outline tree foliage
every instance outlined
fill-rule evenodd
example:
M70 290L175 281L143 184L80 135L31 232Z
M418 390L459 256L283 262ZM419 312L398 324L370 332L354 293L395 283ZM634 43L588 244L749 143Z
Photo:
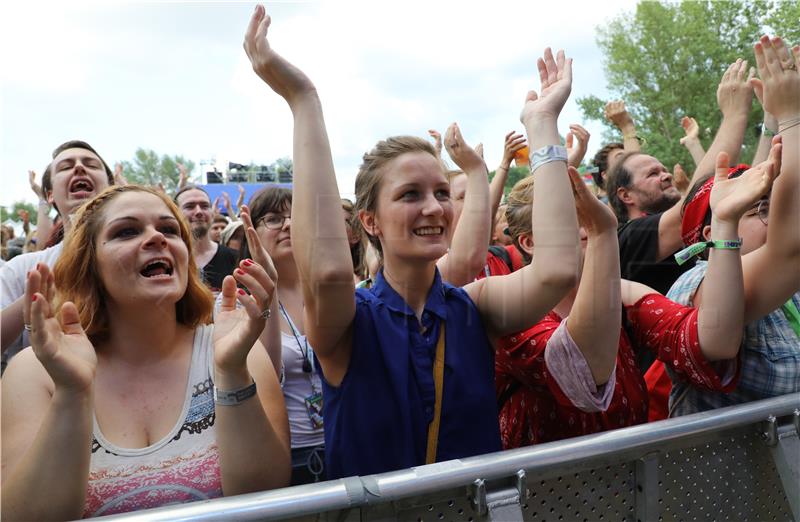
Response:
M531 173L527 167L513 167L509 169L506 181L504 185L504 195L508 196L508 194L516 183ZM489 172L489 177L490 181L495 176L495 171Z
M37 207L29 202L23 201L17 201L12 204L10 208L4 206L0 207L2 214L0 217L0 222L4 223L8 220L21 223L22 221L21 217L17 214L20 209L28 211L30 224L33 225L37 225Z
M180 177L177 163L184 164L190 177L195 164L181 156L158 155L155 151L138 148L132 162L122 161L123 173L128 182L133 183L155 186L162 184L168 193L172 193L176 188Z
M638 134L644 141L644 150L669 166L677 162L693 166L689 152L678 143L684 133L679 122L683 116L694 116L701 128L701 140L705 148L709 146L721 121L721 115L716 100L717 86L726 68L739 57L754 65L753 45L763 33L780 34L789 42L800 43L800 3L793 1L767 0L737 0L733 1L687 0L678 3L663 0L653 1L639 1L634 12L620 15L604 26L597 28L597 44L605 55L604 66L609 90L615 99L623 99L636 124ZM604 140L622 141L618 132L603 117L603 108L606 102L592 95L578 100L585 117L603 122L607 127ZM754 101L742 158L748 161L754 152L757 139L755 124L764 117L760 105Z

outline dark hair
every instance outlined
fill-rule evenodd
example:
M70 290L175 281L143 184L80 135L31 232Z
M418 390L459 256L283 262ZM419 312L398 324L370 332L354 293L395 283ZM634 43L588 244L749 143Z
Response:
M107 175L109 186L114 185L114 179L113 172L104 160L94 148L86 142L81 140L70 140L59 145L52 153L52 159L54 159L62 152L69 149L76 148L87 150L91 152L99 158ZM43 195L47 196L48 192L52 191L52 161L45 169L42 180ZM59 214L60 212L55 203L53 203L53 206Z
M177 191L173 197L173 202L178 203L178 197L182 194L190 190L198 190L206 194L206 195L211 203L211 197L206 190L199 185L191 184L186 184L181 188Z
M212 223L224 223L227 225L229 222L228 218L224 215L220 214L215 214L212 220Z
M636 151L624 153L615 163L607 177L607 186L606 190L609 202L618 219L619 223L623 223L629 221L627 206L618 198L617 191L620 188L629 188L632 182L632 172L625 168L625 164L629 158L643 153Z
M600 188L604 188L605 183L602 177L602 173L608 171L608 156L611 151L618 149L624 149L624 144L617 142L612 142L602 147L595 155L592 162L597 169L597 171L592 174L595 184Z
M250 216L254 227L258 227L258 223L268 212L276 213L285 211L291 209L292 203L292 191L286 188L275 186L269 186L259 190L252 196L248 202L248 207L250 211ZM239 259L247 259L251 257L247 241L243 241L239 253Z

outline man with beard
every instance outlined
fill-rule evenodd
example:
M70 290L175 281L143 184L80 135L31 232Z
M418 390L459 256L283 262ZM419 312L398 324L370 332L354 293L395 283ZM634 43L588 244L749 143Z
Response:
M622 278L639 282L665 294L682 273L692 268L693 263L678 265L673 256L685 246L681 237L681 194L673 183L673 177L660 161L651 156L637 152L628 152L615 159L607 180L607 191L609 202L620 223L618 232ZM739 59L728 67L721 80L717 90L717 101L722 115L722 119L713 142L698 166L687 193L698 180L713 172L717 156L721 152L726 152L734 164L739 156L752 103L753 91L750 81L753 74L746 61Z
M621 224L618 231L622 277L642 283L663 293L667 292L674 281L691 266L677 264L672 255L684 246L680 238L680 205L675 205L681 199L681 195L673 183L673 176L657 158L637 152L632 152L621 155L611 170L607 183L609 202Z
M176 193L174 200L188 222L193 235L192 248L194 257L202 275L204 281L216 296L220 291L223 279L227 275L232 274L237 264L237 253L231 249L212 241L209 232L212 224L213 212L210 198L206 191L199 186L187 184Z

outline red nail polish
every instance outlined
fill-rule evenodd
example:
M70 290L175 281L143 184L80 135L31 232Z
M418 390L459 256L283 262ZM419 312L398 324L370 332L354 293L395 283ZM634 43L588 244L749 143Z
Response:
M238 289L238 293L243 296L247 294L246 293L243 289Z
M37 299L38 297L35 293L32 297L32 301L35 302Z
M237 268L235 271L236 274L241 276L247 274L242 270Z
M250 266L254 264L252 260L250 259L245 259L243 262L244 265L249 267Z

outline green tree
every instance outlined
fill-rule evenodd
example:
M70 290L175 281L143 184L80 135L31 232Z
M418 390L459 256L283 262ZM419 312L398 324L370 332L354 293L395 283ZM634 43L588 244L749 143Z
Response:
M18 201L13 203L10 209L4 206L0 207L2 210L2 215L0 215L0 222L4 223L8 220L21 223L23 221L18 214L19 209L23 209L28 212L31 225L37 225L37 207L30 203L23 201Z
M767 31L785 36L788 42L800 41L800 4L796 2L765 0L714 1L710 0L673 2L659 1L639 1L634 13L621 14L605 26L597 28L597 44L605 55L604 66L609 90L615 98L623 99L637 126L637 132L644 141L644 150L669 166L677 162L687 166L693 164L689 153L678 141L684 134L679 122L683 116L695 117L701 128L701 142L708 147L721 120L721 114L716 103L716 88L726 68L739 57L754 65L753 43ZM621 136L603 117L604 100L590 96L577 100L585 118L602 121L608 127L603 137L606 141L621 141ZM755 101L741 159L749 161L754 152L757 139L755 124L764 117L760 105Z
M179 179L178 163L184 164L190 177L194 166L194 162L187 160L182 156L171 156L165 155L159 156L155 151L138 148L132 162L122 161L123 173L128 182L133 183L156 186L162 184L168 193L175 192Z
M526 167L513 167L509 169L507 178L504 187L504 195L507 196L510 191L516 183L528 175L529 175L529 169ZM490 181L495 176L495 171L489 172L489 177Z

